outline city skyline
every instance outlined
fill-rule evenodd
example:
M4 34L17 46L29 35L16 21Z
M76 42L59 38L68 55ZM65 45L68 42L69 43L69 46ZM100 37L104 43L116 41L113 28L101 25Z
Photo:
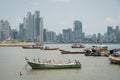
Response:
M69 28L73 29L73 22L74 20L78 20L82 22L83 28L83 32L87 33L85 34L90 34L105 33L107 30L107 26L114 26L112 27L119 26L120 24L120 1L118 0L105 0L107 1L101 0L92 0L92 2L87 0L43 0L22 0L18 1L14 0L8 1L5 0L0 3L1 7L0 8L1 12L0 19L4 19L9 21L12 28L19 28L19 23L23 21L23 17L25 17L26 13L30 11L31 12L33 12L39 10L44 20L44 28L46 28L49 30L54 31L57 33L61 33L63 29L65 29Z

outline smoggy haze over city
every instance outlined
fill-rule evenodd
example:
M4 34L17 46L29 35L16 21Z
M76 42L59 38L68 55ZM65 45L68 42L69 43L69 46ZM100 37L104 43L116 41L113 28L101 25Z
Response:
M11 27L14 28L18 29L19 27L19 23L21 22L22 24L23 20L23 17L25 17L28 11L33 13L38 10L39 12L40 10L40 16L42 16L44 21L44 28L46 28L49 30L54 31L57 33L61 33L63 29L72 28L73 30L73 22L74 20L78 20L82 22L83 28L83 32L87 33L85 34L101 33L105 33L107 29L107 26L114 26L112 27L120 26L120 0L2 0L0 3L0 21L1 19L8 20L9 22Z

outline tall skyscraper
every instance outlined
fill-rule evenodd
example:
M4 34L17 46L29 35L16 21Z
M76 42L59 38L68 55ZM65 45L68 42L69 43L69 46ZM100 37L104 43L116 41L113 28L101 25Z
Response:
M43 42L43 29L44 31L43 26L43 19L44 18L40 17L40 40L38 41Z
M25 19L25 23L26 35L26 40L31 41L35 40L34 39L33 33L34 29L33 30L34 27L33 22L33 18L31 12L28 12L26 18Z
M43 32L43 41L46 42L47 40L47 29L44 29Z
M120 31L119 26L116 26L115 31L116 38L116 42L120 42Z
M19 39L24 40L25 38L25 30L23 24L20 23L19 26Z
M108 26L107 29L108 37L111 33L115 32L114 31L112 26Z
M35 17L35 35L36 41L39 41L40 37L40 11L35 11L35 15L34 13Z
M112 26L108 26L107 28L107 32L108 38L107 37L108 40L106 41L111 42L116 42L116 41L115 28L114 30Z
M74 22L74 40L75 42L79 42L82 41L82 23L80 21L76 20Z
M0 40L3 40L2 36L3 38L3 30L2 29L3 25L3 21L0 21Z
M24 17L23 21L23 25L25 30L25 36L27 37L25 37L27 41L32 41L39 42L43 42L43 19L44 18L40 17L40 11L35 11L34 15L33 13L32 15L31 12L28 12L26 18Z
M10 38L10 31L11 31L9 23L7 20L3 21L5 20L1 20L0 23L0 36L1 40L8 40L6 39Z

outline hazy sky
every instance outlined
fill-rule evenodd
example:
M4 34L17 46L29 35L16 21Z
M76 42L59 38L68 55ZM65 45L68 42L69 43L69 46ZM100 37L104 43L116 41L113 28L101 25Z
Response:
M107 29L107 26L120 26L120 0L1 0L0 3L0 20L2 19L7 20L10 22L10 26L13 28L17 28L18 30L18 26L20 22L24 22L22 20L26 15L29 11L33 13L38 10L40 11L40 15L43 17L44 21L44 28L46 28L49 30L54 31L58 33L62 33L62 29L72 28L73 30L73 21L75 20L79 20L82 22L83 26L83 32L87 33L85 34L101 33L105 33Z

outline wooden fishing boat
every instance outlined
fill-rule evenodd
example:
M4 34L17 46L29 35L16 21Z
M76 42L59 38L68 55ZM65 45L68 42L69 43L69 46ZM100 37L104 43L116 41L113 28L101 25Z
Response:
M43 50L58 50L60 48L46 48Z
M85 54L85 51L68 51L60 49L58 50L60 50L62 54Z
M106 45L100 45L99 48L100 52L102 56L108 56L108 46Z
M109 59L112 64L120 64L120 55L112 54L113 55L109 55Z
M44 48L40 45L32 45L30 46L22 46L22 48L27 49L42 49Z
M116 57L111 55L109 57L110 62L113 64L120 64L120 57Z
M101 56L101 53L99 52L93 52L88 50L85 52L85 56Z
M26 62L31 66L32 69L64 69L77 68L81 68L81 64L79 63L41 63L29 62L30 61Z
M86 51L85 54L87 56L108 56L108 46L104 45L101 45L97 46L93 46L90 48L84 50Z
M75 48L84 48L86 47L81 44L74 44L70 47Z

